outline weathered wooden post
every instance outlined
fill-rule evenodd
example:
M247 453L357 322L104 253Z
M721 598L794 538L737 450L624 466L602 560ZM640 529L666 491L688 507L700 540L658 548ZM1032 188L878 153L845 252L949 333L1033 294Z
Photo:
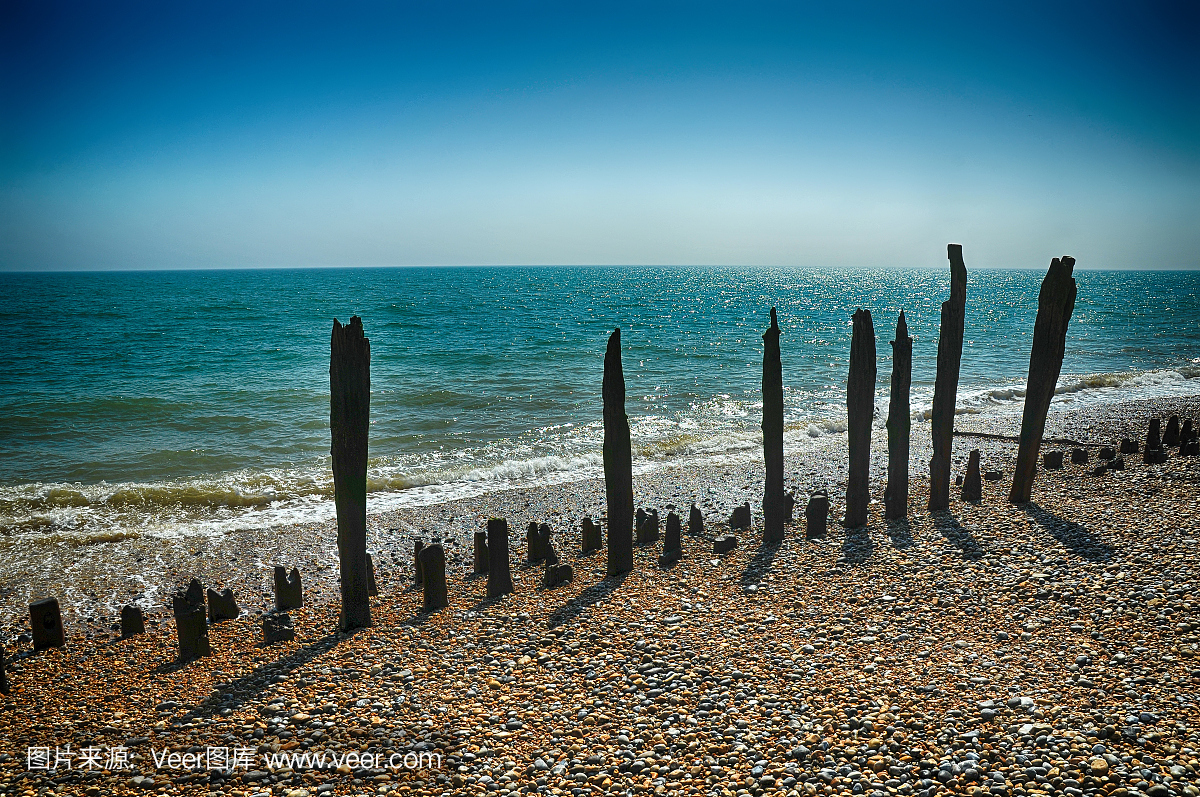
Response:
M969 455L969 459L961 490L961 499L969 502L980 502L982 498L982 483L980 469L980 449L973 449Z
M860 308L853 316L853 327L847 388L847 423L849 458L846 514L844 524L848 529L865 525L868 520L870 451L877 371L875 335L870 311Z
M729 552L735 549L738 543L738 538L732 534L726 534L715 537L713 544L713 553L717 555L721 555Z
M263 615L262 622L263 642L268 645L295 640L295 627L292 617L286 612L274 612Z
M704 522L703 515L700 509L693 503L690 508L689 515L689 535L699 536L704 534Z
M420 554L423 577L423 604L425 612L431 612L448 606L447 586L445 572L445 554L443 546L439 543L433 543L422 550Z
M829 500L827 491L820 489L811 492L806 509L806 539L817 539L824 538L827 532L827 523L830 510Z
M209 623L213 623L228 619L236 619L241 612L230 587L220 592L208 587L206 594L207 598Z
M276 611L286 611L293 609L301 608L303 604L303 590L300 572L295 566L289 574L285 567L276 565L273 571L276 605Z
M673 511L668 514L666 521L666 530L663 551L659 558L659 566L664 566L678 561L682 556L681 535L681 521L678 515Z
M414 550L413 554L414 570L414 584L419 585L423 584L422 568L420 554L426 543L422 540L418 539L414 541Z
M140 607L131 604L123 607L121 611L121 638L125 639L145 633L144 616Z
M652 509L647 513L638 508L635 522L636 532L635 544L639 546L656 542L659 538L659 517L656 509Z
M487 544L487 534L483 531L475 531L473 537L473 552L474 556L473 563L473 574L478 575L487 574L489 565L489 556Z
M1163 429L1162 421L1156 418L1150 418L1150 428L1146 432L1146 444L1141 453L1141 461L1149 465L1156 465L1160 462L1166 462L1166 451L1163 447L1162 429Z
M557 561L556 553L552 562L552 557L547 556L547 563L544 572L542 585L544 588L551 589L573 580L573 568L568 563L561 563Z
M1029 503L1048 410L1061 369L1065 351L1065 337L1077 294L1076 282L1072 276L1074 257L1054 258L1040 289L1018 452L1009 499L1014 504Z
M948 257L951 269L951 284L950 297L941 305L941 321L937 360L937 371L932 409L931 426L933 450L930 466L929 511L939 511L949 508L950 493L951 461L957 389L960 371L965 319L966 282L967 276L962 256L962 247L958 244L948 244Z
M531 563L542 562L547 558L550 532L548 524L540 524L532 520L527 526L527 561Z
M508 528L506 518L489 518L487 528L487 537L489 560L487 586L487 598L494 598L514 591L510 568L508 544Z
M340 627L343 631L372 626L369 596L369 581L366 545L366 482L370 392L370 347L359 317L354 315L344 328L335 318L332 333L330 362L332 462L334 481L341 583L341 606Z
M776 307L770 310L771 327L762 334L764 345L762 367L763 418L761 426L763 434L765 477L763 504L764 543L773 544L781 542L784 536L785 510L784 506L783 387L779 338L781 331L778 325Z
M1144 447L1148 449L1156 449L1160 448L1162 444L1161 437L1161 422L1159 418L1152 418L1149 423L1147 435Z
M632 460L629 423L625 408L625 384L621 362L620 329L616 328L609 338L605 358L602 388L604 433L603 454L607 509L608 556L607 575L612 576L633 570L633 530L634 508L632 484Z
M1161 423L1159 418L1153 418L1150 422L1143 453L1143 463L1148 464L1158 464L1166 461L1166 453L1161 441Z
M192 579L188 586L177 590L172 597L172 608L177 627L178 651L178 662L185 662L212 655L208 637L204 590L198 579Z
M581 526L582 536L582 542L581 551L585 554L602 547L602 542L601 529L599 525L594 523L589 517L585 517L582 522Z
M31 629L35 651L53 647L65 647L65 635L59 603L56 598L49 597L36 601L29 605ZM203 594L199 599L203 602Z
M1180 434L1180 419L1178 415L1171 415L1168 419L1161 441L1163 447L1177 447Z
M886 423L888 435L888 459L887 482L885 489L885 519L892 520L906 518L909 489L909 461L911 420L910 407L910 396L913 338L909 336L904 312L901 309L896 328L895 338L891 343L893 354L893 363L890 387L889 413Z
M6 661L3 641L0 639L0 694L8 695L10 692L10 688L6 672Z

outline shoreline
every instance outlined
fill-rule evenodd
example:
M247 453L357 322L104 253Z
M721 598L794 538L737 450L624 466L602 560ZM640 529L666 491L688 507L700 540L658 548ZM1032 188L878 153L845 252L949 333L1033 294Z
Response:
M1077 464L1039 475L1033 505L1011 507L1002 483L986 483L978 506L953 498L949 514L924 512L925 481L915 477L908 523L884 525L878 500L865 530L848 533L833 523L825 541L805 541L796 523L776 550L758 545L758 526L727 557L712 556L710 539L685 535L683 561L661 570L653 548L637 548L634 572L604 582L604 551L579 557L572 534L556 547L575 568L575 581L554 590L536 589L542 568L523 564L522 519L566 505L561 487L491 496L488 507L509 512L515 596L483 601L484 585L448 561L450 607L425 616L406 564L381 568L374 628L348 635L334 633L337 605L306 580L306 607L295 612L298 641L262 648L255 614L211 626L213 657L175 666L173 622L150 623L147 635L128 640L87 639L68 629L68 648L17 656L0 726L0 783L19 794L54 785L51 777L27 770L19 753L32 744L125 745L138 757L131 771L68 775L55 793L103 793L258 794L358 794L381 787L399 794L849 794L855 782L868 794L923 794L944 784L956 792L997 783L1011 797L1071 789L1124 797L1195 781L1200 745L1193 555L1200 532L1200 459L1172 457L1165 465L1146 466L1132 456L1127 471L1090 478ZM228 777L153 765L152 752L237 743L261 756L293 751L435 752L444 757L440 769L242 769ZM640 506L686 498L689 485L708 483L713 506L759 490L753 462L720 473L659 472L635 481ZM1151 407L1056 417L1047 427L1057 435L1121 435L1143 428ZM983 462L1010 471L1016 445L990 440ZM431 523L477 505L426 507ZM586 485L574 491L575 512L595 503ZM812 465L788 462L789 476Z

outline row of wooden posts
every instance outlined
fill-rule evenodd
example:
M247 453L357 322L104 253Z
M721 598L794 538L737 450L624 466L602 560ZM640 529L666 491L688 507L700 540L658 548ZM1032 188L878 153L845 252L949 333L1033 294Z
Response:
M330 363L332 452L341 574L341 628L348 629L370 625L366 557L366 474L370 387L370 348L359 317L353 316L346 327L334 320ZM1076 296L1072 257L1054 258L1040 290L1016 468L1009 499L1018 504L1029 501L1048 409L1062 365L1066 332ZM602 385L604 438L603 451L607 513L607 575L614 576L633 568L635 516L632 480L632 457L621 356L619 327L608 338ZM967 275L960 244L947 245L951 274L950 298L942 304L932 422L933 454L930 464L929 510L948 509L955 405L963 343ZM870 311L861 309L854 314L847 393L849 467L845 523L849 528L866 524L869 499L870 444L876 377L875 336ZM763 433L765 477L763 504L764 542L782 541L786 497L783 476L783 385L777 313L771 308L771 327L763 334ZM901 311L894 340L890 406L887 423L889 453L884 515L890 520L907 514L912 341ZM501 575L489 573L489 596L501 594L511 588ZM500 519L489 521L488 537L499 532ZM507 543L503 570L507 574Z
M208 626L242 615L232 590L207 588L195 578L172 594L171 605L176 625L179 662L186 662L211 655ZM505 518L491 518L485 531L474 532L473 576L487 576L486 596L493 598L514 592L510 563L508 523ZM262 642L267 645L296 639L291 610L303 607L303 587L299 569L274 566L275 608L262 616ZM413 552L414 583L423 590L423 610L430 613L449 605L444 546L417 540ZM574 580L574 570L556 552L550 524L530 522L526 532L527 562L544 566L542 587L553 588ZM50 597L30 603L29 611L34 651L66 647L66 638L58 599ZM666 519L660 566L669 566L682 558L682 520L672 511ZM660 522L657 510L636 511L636 545L655 545L659 542ZM141 607L129 603L120 612L120 638L125 639L145 633L145 618ZM818 494L808 507L808 537L824 536L828 509L827 496ZM585 517L581 524L581 553L586 555L603 547L601 526ZM728 523L732 531L751 527L751 508L749 502L734 509ZM739 544L736 536L724 533L713 540L713 554L720 555L731 551ZM693 503L688 521L689 535L704 535L704 516ZM372 558L366 555L368 595L378 595ZM0 692L7 694L9 689L0 645ZM786 519L790 521L793 503L789 494L785 507Z
M341 593L340 627L345 630L371 626L370 596L377 593L372 562L366 550L366 480L370 393L370 346L359 317L353 316L347 326L333 320L330 367L331 402L330 419ZM1066 332L1076 296L1072 257L1054 258L1040 289L1016 467L1008 500L1021 504L1029 500L1048 409L1062 365ZM618 327L608 339L603 376L603 457L607 511L607 576L619 575L634 568L635 530L641 543L648 518L635 517L629 420L625 410L625 389ZM929 510L940 511L949 507L953 427L964 330L967 275L960 245L950 243L951 295L942 305L932 417L933 456L930 462ZM877 372L875 335L870 311L861 308L853 316L847 397L849 468L844 524L850 528L867 522L871 433ZM792 513L795 498L784 491L783 422L783 382L777 313L772 307L763 349L764 543L779 543ZM907 515L912 344L902 310L896 325L887 430L889 453L884 517L897 520ZM172 596L182 660L208 655L207 623L239 614L231 592L217 593L195 580ZM489 599L512 592L506 519L494 518L475 537L475 573L486 573ZM295 637L287 610L302 605L299 572L275 568L276 611L263 617L264 640L269 643ZM423 586L426 611L447 606L444 548L438 544L416 546L415 563ZM36 649L65 644L57 599L49 598L30 605ZM547 560L545 586L572 580L571 567L559 561L549 540L549 529L532 524L528 537L531 561ZM828 514L828 494L820 489L811 495L806 512L809 537L822 535ZM668 516L664 563L679 557L679 519L674 513ZM122 612L122 636L143 632L141 609L127 605ZM583 525L583 552L600 548L601 528L586 518ZM730 526L749 527L749 504L735 510ZM728 534L714 542L718 554L737 544ZM704 524L694 504L688 526L693 531ZM8 689L0 646L0 690ZM655 512L652 526L657 540L658 518Z
M241 612L231 589L205 590L197 578L172 595L172 608L176 622L180 662L211 655L207 625L239 617ZM1151 418L1143 447L1126 437L1116 447L1102 446L1096 456L1101 463L1087 472L1095 476L1125 469L1124 455L1140 453L1145 464L1160 464L1168 459L1167 449L1177 447L1179 456L1200 457L1200 435L1191 420L1171 415L1164 431L1159 418ZM485 531L475 531L473 542L473 576L487 576L487 597L494 598L514 591L509 558L509 531L506 518L491 518ZM304 605L300 570L274 567L275 610L262 616L262 635L265 645L295 639L295 629L289 612ZM435 611L448 605L445 552L441 544L416 540L413 552L414 583L422 587L424 611ZM557 556L550 524L530 522L526 531L527 562L544 565L543 588L553 588L574 580L573 568ZM66 646L58 599L46 598L29 605L34 650ZM811 492L805 511L804 536L811 540L826 536L830 505L827 491L819 489ZM682 520L673 510L667 514L659 566L668 567L682 559ZM657 545L661 522L657 510L636 510L634 545ZM982 498L979 450L972 450L964 477L960 477L962 499L975 502ZM126 605L119 614L122 639L145 633L144 614L138 605ZM603 548L602 527L585 516L580 525L581 554L587 555ZM747 502L735 508L726 523L731 531L749 530L752 525L751 505ZM712 554L720 556L737 548L739 539L728 532L712 539ZM705 519L693 502L688 519L689 536L705 537ZM1065 451L1053 449L1042 456L1043 467L1049 471L1063 468ZM796 500L793 494L784 492L780 512L783 523L791 523ZM372 558L366 555L368 595L378 595ZM1087 465L1090 457L1086 449L1077 447L1069 452L1072 464ZM8 694L9 687L4 665L4 649L0 644L0 693ZM768 337L777 339L777 324L773 316L772 328ZM995 481L1001 474L991 471L982 477Z

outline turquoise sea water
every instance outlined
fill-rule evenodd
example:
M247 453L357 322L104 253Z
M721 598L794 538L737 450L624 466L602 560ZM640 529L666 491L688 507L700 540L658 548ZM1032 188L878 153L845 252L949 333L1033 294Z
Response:
M378 509L524 484L567 481L600 472L602 362L607 334L620 325L636 461L642 469L666 462L754 453L759 448L761 339L771 305L779 307L789 450L844 431L844 390L852 313L859 306L872 310L878 340L880 421L886 413L890 351L897 311L904 307L915 342L913 384L914 435L925 434L935 363L940 304L948 293L949 270L849 270L671 267L509 267L0 274L8 352L0 383L0 532L80 542L126 533L187 534L332 517L328 419L328 361L331 320L360 314L372 346L371 507ZM1090 402L1200 391L1200 274L1192 272L1076 272L1080 293L1071 323L1058 401ZM970 271L959 412L1019 412L1042 271Z

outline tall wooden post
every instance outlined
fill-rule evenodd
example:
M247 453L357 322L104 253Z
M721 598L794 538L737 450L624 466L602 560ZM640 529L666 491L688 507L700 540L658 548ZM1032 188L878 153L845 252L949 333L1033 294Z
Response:
M885 490L885 518L889 520L906 518L909 489L909 460L911 419L910 412L910 396L913 338L909 336L904 313L901 309L896 328L895 338L891 343L893 354L893 363L890 388L889 412L886 424L888 435L888 461L887 482Z
M965 319L966 271L962 256L962 247L958 244L948 244L948 257L951 267L951 285L950 298L941 305L941 322L937 361L937 371L931 421L933 452L930 464L929 510L933 512L949 508L951 465L956 398L961 361Z
M330 381L331 393L331 448L338 533L342 602L339 628L345 630L372 626L369 598L369 578L366 545L366 480L370 390L370 348L359 317L354 315L344 328L335 318L331 340Z
M781 542L784 535L785 510L784 505L783 388L779 339L781 332L777 322L776 308L770 308L771 327L763 334L764 347L762 373L763 417L762 421L765 473L765 480L763 504L764 532L763 542L768 544Z
M1048 410L1061 369L1065 351L1065 337L1077 294L1076 282L1072 276L1074 257L1054 258L1040 288L1017 459L1009 500L1015 504L1030 502L1040 445L1044 432Z
M870 447L877 372L875 335L869 310L859 309L854 315L847 392L847 400L849 464L845 527L855 528L866 524L869 493Z
M616 328L609 338L605 358L602 388L604 433L603 454L607 507L607 524L608 546L607 575L611 576L633 570L633 529L634 507L632 484L632 460L629 423L625 410L625 384L621 362L620 329Z

